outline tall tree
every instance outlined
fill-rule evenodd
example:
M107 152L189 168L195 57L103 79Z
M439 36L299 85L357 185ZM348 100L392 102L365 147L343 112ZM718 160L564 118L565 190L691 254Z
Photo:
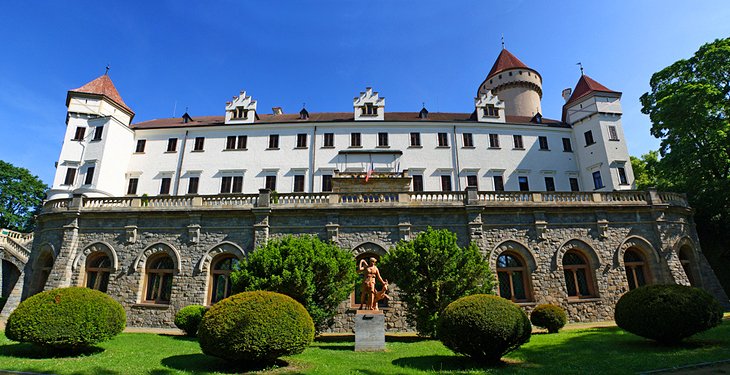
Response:
M0 160L0 227L26 232L33 230L35 226L34 215L39 209L41 205L48 187L36 176L32 175L29 170L20 167L16 167L9 163Z
M631 156L630 158L636 184L636 188L639 190L645 190L651 187L655 187L663 190L672 189L672 184L662 176L662 172L659 167L659 151L653 150L639 157Z
M724 233L730 224L730 137L730 37L703 45L691 58L680 60L653 75L650 82L651 91L641 96L642 112L649 115L652 122L651 134L661 139L660 153L662 157L659 163L660 172L680 190L687 192L692 205L697 211L697 220L715 228L716 233Z

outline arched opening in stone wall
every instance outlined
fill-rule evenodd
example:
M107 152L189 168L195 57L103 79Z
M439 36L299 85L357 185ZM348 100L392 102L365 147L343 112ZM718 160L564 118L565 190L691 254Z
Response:
M106 293L108 286L110 277L112 270L112 262L108 255L101 251L96 251L87 256L86 267L86 280L85 284L87 288L94 289Z
M30 291L30 295L33 295L43 291L50 274L53 267L54 261L53 251L50 249L43 249L34 264Z
M638 249L633 247L626 250L623 258L629 290L631 290L651 283L651 277L649 268L644 253Z
M679 249L678 256L679 260L682 267L689 281L691 286L697 286L698 279L695 268L696 264L694 253L689 245L684 245Z
M231 287L230 274L238 263L239 259L234 255L229 253L223 253L216 255L211 262L209 283L210 289L208 300L209 306L231 295Z
M581 252L575 249L571 249L564 254L562 261L565 279L566 291L569 299L595 298L597 296L595 287L593 271L591 266L585 255Z
M496 264L499 287L499 295L514 302L526 302L532 300L532 295L529 280L529 272L524 259L518 253L506 251L502 253L498 256Z
M20 277L21 273L17 266L9 261L3 259L1 263L2 281L2 285L0 297L7 298L18 281Z
M159 253L152 256L147 261L145 284L143 289L145 292L144 299L144 303L159 304L169 304L171 300L173 277L175 270L175 265L173 259L166 253Z

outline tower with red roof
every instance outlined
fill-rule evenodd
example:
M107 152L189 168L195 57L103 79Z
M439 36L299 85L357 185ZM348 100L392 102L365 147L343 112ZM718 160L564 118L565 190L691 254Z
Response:
M506 49L502 49L486 78L479 87L477 94L477 98L489 91L505 103L505 115L510 116L516 116L529 119L542 112L541 108L542 88L542 79L540 74L535 70L529 67L514 55Z

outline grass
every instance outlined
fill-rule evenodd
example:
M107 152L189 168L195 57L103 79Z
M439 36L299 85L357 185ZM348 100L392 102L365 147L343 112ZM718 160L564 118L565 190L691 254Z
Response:
M354 336L328 336L320 338L302 354L284 358L281 366L289 366L267 372L282 374L417 374L439 372L455 374L512 373L566 374L603 373L629 373L726 359L730 359L730 324L725 324L690 339L680 346L662 346L612 327L571 330L555 334L535 334L529 343L506 357L502 365L494 367L482 367L467 358L455 355L437 341L420 339L412 336L387 336L387 352L371 353L354 352ZM231 369L226 362L202 354L196 340L184 337L136 333L125 333L106 343L90 353L71 357L54 358L30 345L11 342L0 333L0 370L8 370L63 374L164 374L187 373L195 374L240 373L246 369Z

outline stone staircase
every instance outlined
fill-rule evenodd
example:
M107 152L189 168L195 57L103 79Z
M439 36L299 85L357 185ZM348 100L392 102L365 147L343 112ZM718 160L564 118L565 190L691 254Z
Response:
M12 281L3 280L11 275L9 271L7 275L1 267L0 270L0 286L5 287L0 289L3 293L1 297L6 297L7 300L0 311L0 325L5 320L10 313L20 302L25 276L25 266L30 257L33 239L33 233L24 233L2 228L0 231L0 259L5 260L17 268L20 274L16 280L11 282L15 285L7 285Z

